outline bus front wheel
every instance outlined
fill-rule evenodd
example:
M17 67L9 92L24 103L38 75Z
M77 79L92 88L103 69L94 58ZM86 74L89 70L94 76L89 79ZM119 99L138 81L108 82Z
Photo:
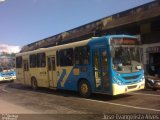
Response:
M79 92L82 97L86 98L90 97L91 93L91 88L89 84L86 80L81 80L79 83Z
M36 77L35 79L34 76L31 80L31 86L33 90L37 90L38 88Z

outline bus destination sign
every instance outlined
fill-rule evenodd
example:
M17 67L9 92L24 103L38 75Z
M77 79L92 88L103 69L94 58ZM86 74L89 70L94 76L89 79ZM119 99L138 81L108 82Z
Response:
M138 45L139 43L140 42L136 39L130 38L112 38L111 41L111 45Z

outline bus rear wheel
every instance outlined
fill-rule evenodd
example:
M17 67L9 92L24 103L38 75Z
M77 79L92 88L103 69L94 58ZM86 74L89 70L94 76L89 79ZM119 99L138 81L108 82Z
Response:
M79 92L81 96L82 97L87 98L91 96L91 88L89 84L86 80L81 80L79 83Z
M36 78L32 78L31 81L31 86L33 90L37 90L38 88L37 82Z

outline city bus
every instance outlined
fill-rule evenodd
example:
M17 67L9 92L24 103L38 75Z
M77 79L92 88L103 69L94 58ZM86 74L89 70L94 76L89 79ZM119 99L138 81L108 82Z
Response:
M137 38L133 36L127 35L108 35L100 37L93 37L89 39L81 41L60 45L55 46L46 48L42 48L35 50L16 54L16 69L17 77L16 82L27 85L30 85L33 89L37 89L39 87L46 87L52 89L59 89L75 91L79 92L82 97L89 97L93 93L100 93L112 95L117 95L139 90L144 88L145 83L143 65L141 61L142 54L142 50L140 48L139 42Z
M0 67L0 82L3 81L3 82L6 81L14 81L16 78L16 70L15 72L14 68L4 67Z

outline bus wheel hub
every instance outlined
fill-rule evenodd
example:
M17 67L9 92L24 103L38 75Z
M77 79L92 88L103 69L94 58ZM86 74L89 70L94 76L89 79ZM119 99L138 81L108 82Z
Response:
M81 90L83 94L86 94L88 92L88 88L87 84L82 84L81 86Z

